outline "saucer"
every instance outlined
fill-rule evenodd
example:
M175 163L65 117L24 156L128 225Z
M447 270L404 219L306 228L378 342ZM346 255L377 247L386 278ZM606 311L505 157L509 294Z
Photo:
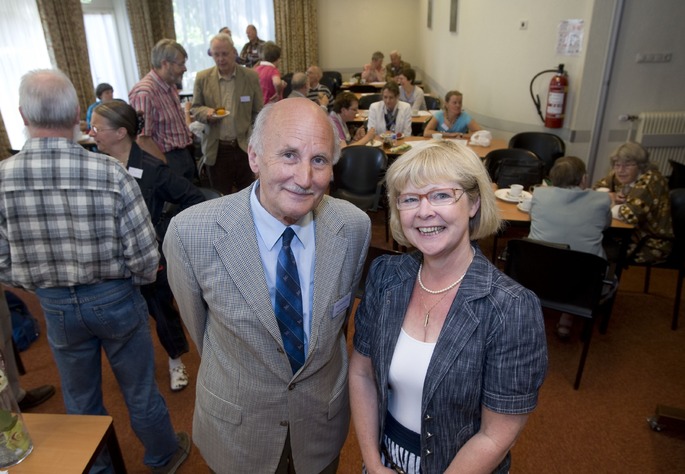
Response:
M510 188L502 188L504 189L499 189L495 191L495 196L500 199L507 202L515 203L519 203L522 199L527 198L532 198L532 194L526 191L522 191L520 195L515 197L510 195Z
M518 207L516 208L522 212L526 213L530 213L530 209L525 209L520 202L516 207Z

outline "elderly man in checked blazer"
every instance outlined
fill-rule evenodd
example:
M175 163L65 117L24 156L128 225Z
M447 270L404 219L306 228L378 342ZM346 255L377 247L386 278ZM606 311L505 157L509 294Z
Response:
M336 471L340 451L348 432L347 354L344 328L361 275L371 234L369 217L351 204L325 195L339 151L339 143L324 111L307 98L294 98L266 106L257 118L248 149L250 165L259 179L246 190L189 208L173 219L164 242L169 278L183 318L201 355L192 436L210 468L217 473L294 472L304 474ZM288 331L282 316L297 306L299 310ZM284 280L298 290L283 290ZM293 335L299 335L300 343L292 342Z

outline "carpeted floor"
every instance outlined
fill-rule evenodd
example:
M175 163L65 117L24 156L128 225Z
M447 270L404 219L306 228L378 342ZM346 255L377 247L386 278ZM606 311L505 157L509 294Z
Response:
M607 335L594 334L580 390L575 391L572 386L581 350L577 324L572 338L566 342L559 341L553 332L558 314L546 314L550 364L548 375L541 392L539 404L513 450L512 473L685 473L685 434L651 431L646 422L658 403L685 408L685 315L681 314L681 330L670 331L670 322L676 277L675 272L659 270L653 272L653 284L649 294L642 294L643 269L632 268L624 273ZM169 388L166 356L154 335L156 353L157 379L168 406L176 429L191 432L195 391L194 385L199 359L194 347L184 359L191 373L191 387L173 394ZM64 413L58 375L44 334L21 356L28 372L22 379L22 385L28 389L44 383L52 383L58 387L57 396L31 411L38 413ZM104 363L104 391L106 405L115 420L115 426L129 473L149 472L142 463L143 449L129 426L126 409L108 365ZM361 472L361 462L352 427L341 457L340 474ZM188 460L178 473L206 473L207 469L197 449L193 448ZM374 246L386 246L381 212L374 217ZM44 326L39 305L32 295L17 291L25 300ZM488 255L492 244L487 241L480 243Z

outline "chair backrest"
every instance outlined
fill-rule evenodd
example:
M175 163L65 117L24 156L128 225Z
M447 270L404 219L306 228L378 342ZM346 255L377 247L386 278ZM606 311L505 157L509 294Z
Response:
M685 164L680 163L674 160L669 160L672 170L671 174L668 180L669 189L685 188Z
M198 188L203 195L206 201L207 200L216 199L222 197L223 195L221 192L215 189L206 187L198 187Z
M434 96L428 95L426 94L424 97L427 110L439 110L441 107L441 102L439 98Z
M321 82L328 86L332 93L334 98L336 97L338 92L339 92L343 82L342 74L338 71L322 71L323 76ZM328 82L330 82L333 87L329 86Z
M371 104L382 100L382 95L378 93L369 93L371 94L362 95L359 100L359 109L364 110L368 110Z
M344 147L338 162L334 167L334 188L331 193L335 197L347 200L364 210L372 209L377 205L380 194L380 184L387 166L387 157L383 150L378 147L360 145Z
M591 318L595 309L599 306L605 274L608 264L606 260L594 254L571 250L529 239L511 239L507 245L507 256L505 273L525 287L536 293L541 302L542 306L587 318Z
M354 93L374 93L378 92L378 88L376 86L369 84L352 84L348 86L348 90L349 90Z
M293 73L287 73L281 77L282 79L286 84L286 85L283 91L283 98L287 98L292 91L291 83L293 75Z
M522 148L534 152L544 164L544 175L547 176L555 161L559 158L565 156L565 144L563 140L555 134L543 132L523 132L513 136L510 140L509 145L510 148Z
M672 260L682 262L685 258L685 188L677 188L670 191L670 198L672 222L675 240L670 258Z
M504 188L508 187L512 184L522 184L525 190L536 184L541 183L544 176L544 165L540 159L532 152L527 150L515 148L493 150L485 156L485 165L493 183L496 183L499 188Z

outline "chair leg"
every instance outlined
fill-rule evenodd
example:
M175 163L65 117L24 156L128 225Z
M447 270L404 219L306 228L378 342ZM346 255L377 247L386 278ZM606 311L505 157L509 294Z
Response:
M643 292L648 294L649 290L651 275L651 267L652 266L649 265L645 266L645 276Z
M683 280L685 276L685 269L680 269L678 275L676 292L674 304L674 308L671 329L676 331L678 327L678 322L679 316L680 306L682 290Z
M594 326L594 314L593 317L585 320L585 321L582 333L583 347L574 385L574 390L578 390L579 388L589 348Z

